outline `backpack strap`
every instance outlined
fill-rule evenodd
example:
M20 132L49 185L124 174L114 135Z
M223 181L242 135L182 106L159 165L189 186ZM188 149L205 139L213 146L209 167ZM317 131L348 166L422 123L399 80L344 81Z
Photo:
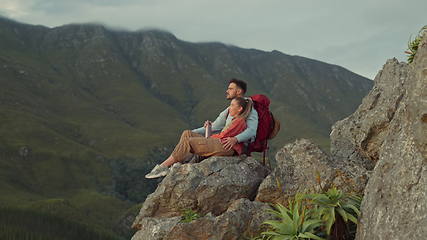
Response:
M268 146L268 141L266 138L264 145L265 143L264 147L265 145L263 152L263 162L262 162L265 167L266 165L266 155L268 151L269 147ZM270 166L270 162L268 162L269 164Z

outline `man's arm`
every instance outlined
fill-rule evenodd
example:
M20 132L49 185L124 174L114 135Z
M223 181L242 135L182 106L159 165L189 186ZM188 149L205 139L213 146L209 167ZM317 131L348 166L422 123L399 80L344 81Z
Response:
M247 125L247 128L241 133L236 136L238 142L245 142L251 139L255 139L258 125L258 114L257 112L253 107L252 110L246 121Z
M228 106L225 110L220 113L214 122L212 122L212 132L215 132L220 131L224 128L228 114ZM204 127L200 127L200 128L193 129L192 132L204 135L205 131L205 129Z

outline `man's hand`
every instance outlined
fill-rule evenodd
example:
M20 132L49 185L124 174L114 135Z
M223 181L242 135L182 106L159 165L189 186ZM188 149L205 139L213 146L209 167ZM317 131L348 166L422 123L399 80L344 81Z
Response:
M224 138L222 142L223 146L226 150L231 150L234 145L238 143L238 141L236 137L226 137L228 138Z

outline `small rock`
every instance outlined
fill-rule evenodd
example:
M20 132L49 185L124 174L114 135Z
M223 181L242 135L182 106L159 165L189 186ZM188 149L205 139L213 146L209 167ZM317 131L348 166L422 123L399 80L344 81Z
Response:
M27 146L22 146L21 148L20 146L19 152L19 156L25 158L30 154L30 148Z
M145 218L140 220L138 228L140 229L139 231L135 233L131 240L162 240L179 221L180 221L181 217L174 217L170 218Z

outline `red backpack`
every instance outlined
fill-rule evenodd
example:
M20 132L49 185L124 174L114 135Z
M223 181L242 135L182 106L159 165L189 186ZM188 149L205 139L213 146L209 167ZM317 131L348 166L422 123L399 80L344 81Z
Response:
M249 155L253 152L263 152L264 163L265 165L265 153L268 148L268 140L274 138L277 134L280 129L280 122L276 119L275 119L273 115L269 109L270 101L268 97L262 94L252 95L251 98L253 102L253 106L258 114L258 124L256 136L255 141L250 143L247 150L247 155Z

